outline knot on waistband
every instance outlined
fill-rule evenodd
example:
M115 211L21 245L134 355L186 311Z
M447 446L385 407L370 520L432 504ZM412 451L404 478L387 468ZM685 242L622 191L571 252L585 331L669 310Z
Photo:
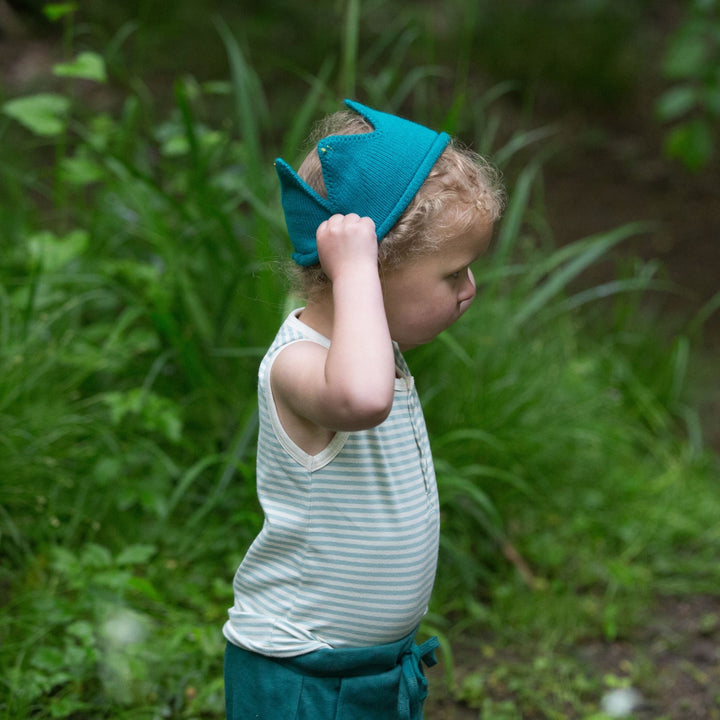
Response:
M416 720L421 717L422 706L428 694L428 684L422 667L423 663L428 667L434 666L437 662L434 651L440 646L437 637L432 637L418 646L414 644L401 658L402 673L398 703L398 717L402 720Z

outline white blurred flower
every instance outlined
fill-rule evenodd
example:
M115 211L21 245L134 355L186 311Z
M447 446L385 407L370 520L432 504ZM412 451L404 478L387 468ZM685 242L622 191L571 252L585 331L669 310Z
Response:
M604 713L610 717L615 718L619 718L626 717L632 714L635 709L642 705L643 699L639 692L633 688L618 688L610 691L605 694L601 701L601 706Z
M145 638L147 634L147 629L140 616L136 613L126 609L123 609L109 616L102 625L102 635L108 645L116 647L122 647L142 642Z
M105 692L117 703L146 702L152 687L148 679L150 657L146 643L150 630L148 618L140 613L124 608L114 608L105 618L100 627L102 642L99 660L101 678Z

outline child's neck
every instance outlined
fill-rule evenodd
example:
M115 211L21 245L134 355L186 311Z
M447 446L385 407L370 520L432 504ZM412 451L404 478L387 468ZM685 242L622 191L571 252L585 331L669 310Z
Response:
M305 307L298 318L306 325L331 341L332 337L334 312L332 292L323 292L313 298L308 300Z

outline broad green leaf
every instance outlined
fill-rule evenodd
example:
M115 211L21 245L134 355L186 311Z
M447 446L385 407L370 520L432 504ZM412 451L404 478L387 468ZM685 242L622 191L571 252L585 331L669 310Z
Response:
M108 392L103 395L103 400L110 410L111 421L113 425L118 425L127 414L140 412L142 407L143 397L142 389L135 389L124 392Z
M128 546L122 550L115 560L118 565L135 565L147 563L157 550L156 546L145 544L136 544Z
M43 14L51 21L57 21L70 14L76 11L78 7L77 3L73 2L59 2L57 3L46 3L43 7Z
M69 62L57 64L53 66L53 74L60 77L68 77L94 81L102 83L107 81L107 74L104 59L97 53L87 51L81 53L73 60Z
M75 575L79 572L80 565L76 556L68 549L60 546L56 546L51 550L52 558L51 567L57 572L67 577Z
M220 95L232 95L232 86L230 82L226 81L209 81L202 84L203 91L209 94Z
M658 117L664 121L668 121L676 119L683 115L693 108L696 103L698 97L696 89L689 85L680 85L669 90L660 96L656 106Z
M79 717L83 715L80 711L86 710L90 707L88 703L73 697L54 697L49 705L50 714L52 718L66 718Z
M141 577L133 577L127 583L129 587L148 598L158 602L162 601L162 597L155 587L147 578Z
M720 71L714 85L705 88L702 94L702 101L707 110L713 115L720 118Z
M674 79L697 77L703 73L707 65L707 47L696 33L689 32L678 37L669 48L664 61L664 71L669 78Z
M89 646L93 644L95 640L95 632L93 626L90 622L83 620L77 620L69 625L66 629L67 634L82 640L85 644Z
M62 179L72 185L79 186L85 186L101 180L104 175L102 167L86 153L78 152L76 155L62 159L60 167L61 175Z
M13 99L3 104L2 111L7 115L11 117L35 134L45 137L52 137L63 133L67 126L67 115L70 105L69 99L61 95L52 93L41 93L34 95Z
M168 440L178 443L182 436L182 423L179 406L173 401L141 388L136 388L123 392L109 392L104 394L103 400L110 410L111 422L115 425L119 425L127 415L137 414L145 428L162 433Z
M69 262L84 253L89 243L89 236L86 230L77 229L60 238L50 231L43 231L34 235L27 240L31 258L36 262L41 264L44 271L51 272L59 270Z
M36 648L31 659L31 666L49 673L63 670L65 667L65 659L61 650L53 647L41 647Z
M187 155L190 150L190 144L186 135L178 133L179 134L168 137L163 143L161 147L162 154L167 157L179 157L185 155Z
M100 569L112 567L113 564L111 551L104 546L94 543L87 543L83 548L80 559L82 565L87 568Z
M122 463L118 458L110 457L101 457L94 466L92 472L93 479L103 486L107 486L111 482L121 477L123 467Z
M669 157L683 162L690 170L698 170L707 164L713 153L714 140L708 124L699 120L685 123L671 131L666 138L664 149Z

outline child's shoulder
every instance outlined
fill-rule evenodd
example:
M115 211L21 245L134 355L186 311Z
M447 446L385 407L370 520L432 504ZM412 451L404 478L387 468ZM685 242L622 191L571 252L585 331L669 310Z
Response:
M286 434L301 450L310 455L315 455L323 450L332 439L334 432L328 428L327 416L323 411L320 399L322 394L320 388L328 351L327 347L311 340L303 338L287 344L279 345L269 372L269 385L277 415Z
M270 365L270 381L276 401L288 395L306 394L310 377L322 373L330 344L329 338L324 335L305 321L305 308L298 308L290 313L283 322L266 356L266 360Z

